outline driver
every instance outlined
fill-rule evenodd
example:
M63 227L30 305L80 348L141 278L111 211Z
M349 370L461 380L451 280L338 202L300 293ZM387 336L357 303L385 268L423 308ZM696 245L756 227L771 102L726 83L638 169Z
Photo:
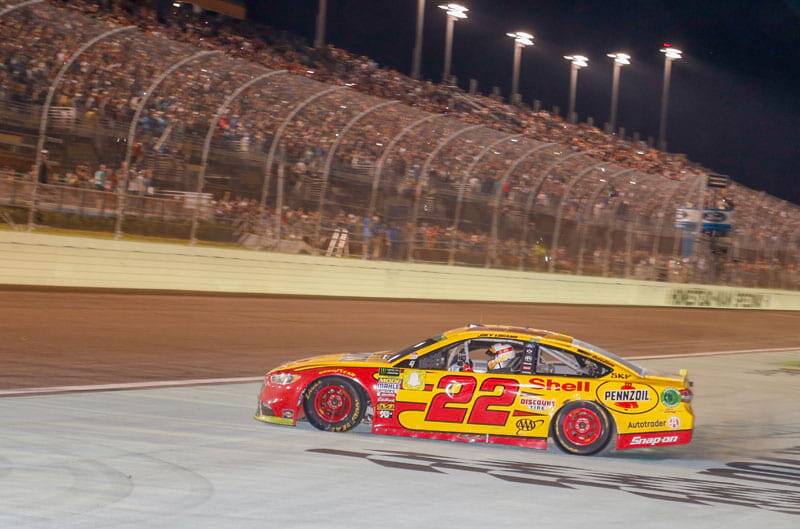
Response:
M508 370L510 367L517 354L515 351L513 346L509 344L499 343L491 345L486 353L490 358L487 364L487 368L488 372L498 372Z

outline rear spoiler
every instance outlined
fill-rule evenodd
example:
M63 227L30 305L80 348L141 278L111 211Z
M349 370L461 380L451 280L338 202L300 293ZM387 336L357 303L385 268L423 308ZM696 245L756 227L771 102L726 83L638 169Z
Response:
M688 369L684 368L683 368L679 370L679 375L683 381L685 387L692 387L693 383L688 379Z

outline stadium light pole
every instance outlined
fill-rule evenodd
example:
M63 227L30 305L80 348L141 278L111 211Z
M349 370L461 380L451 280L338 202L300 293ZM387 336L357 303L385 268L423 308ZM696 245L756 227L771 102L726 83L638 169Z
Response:
M575 117L575 113L577 90L578 73L580 69L588 66L588 58L582 55L569 55L563 57L571 63L570 87L569 98L568 120L573 123L576 121Z
M525 32L518 31L513 33L507 33L508 36L514 39L514 57L513 66L512 89L512 100L519 93L519 89L521 62L521 54L523 49L534 44L533 39L533 35Z
M446 11L447 19L445 50L445 58L444 69L442 77L442 82L449 83L451 79L452 53L454 28L456 20L466 19L468 10L466 7L453 3L438 6Z
M326 31L327 9L327 0L319 0L316 24L316 31L314 43L314 47L317 49L324 47L326 44Z
M668 109L669 95L671 76L671 69L673 61L681 59L683 53L681 50L674 48L669 44L664 44L664 47L660 50L665 56L664 74L662 92L661 110L658 145L660 150L665 151L667 147L666 138Z
M618 52L614 53L609 53L607 56L613 59L613 71L612 90L610 112L609 124L611 132L615 134L618 109L619 87L622 67L631 64L630 60L631 58L629 54Z
M416 36L412 64L412 78L419 80L421 77L421 64L423 41L424 26L425 6L425 0L417 0L418 2L417 8L416 29Z

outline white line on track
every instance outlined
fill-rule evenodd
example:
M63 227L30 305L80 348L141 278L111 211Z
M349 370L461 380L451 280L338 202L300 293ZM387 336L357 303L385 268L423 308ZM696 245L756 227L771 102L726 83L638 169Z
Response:
M262 380L263 376L253 377L224 378L181 380L92 385L72 386L65 386L0 390L0 397L15 397L88 392L167 388L208 385L215 385L258 382ZM761 349L750 349L688 353L626 357L631 360L649 360L679 358L699 357L756 353L785 352L800 351L800 346L795 347L788 347Z
M686 353L657 355L650 355L626 357L626 359L635 360L667 359L674 358L701 357L709 356L730 355L754 353L787 352L800 351L800 346L795 347L787 347L763 349L751 349L733 350L709 352Z
M146 382L92 385L72 386L65 386L0 390L0 397L34 396L39 395L107 391L167 388L206 385L214 385L244 383L257 382L262 380L264 376L254 377L222 378L208 379L181 380Z

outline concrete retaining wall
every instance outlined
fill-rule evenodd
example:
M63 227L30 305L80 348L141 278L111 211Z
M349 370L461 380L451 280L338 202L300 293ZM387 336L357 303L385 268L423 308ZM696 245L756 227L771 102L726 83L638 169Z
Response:
M547 303L654 306L678 306L780 310L800 310L800 292L692 285L486 269L290 255L234 249L224 249L13 232L0 232L0 281L1 285L188 291L296 295Z

